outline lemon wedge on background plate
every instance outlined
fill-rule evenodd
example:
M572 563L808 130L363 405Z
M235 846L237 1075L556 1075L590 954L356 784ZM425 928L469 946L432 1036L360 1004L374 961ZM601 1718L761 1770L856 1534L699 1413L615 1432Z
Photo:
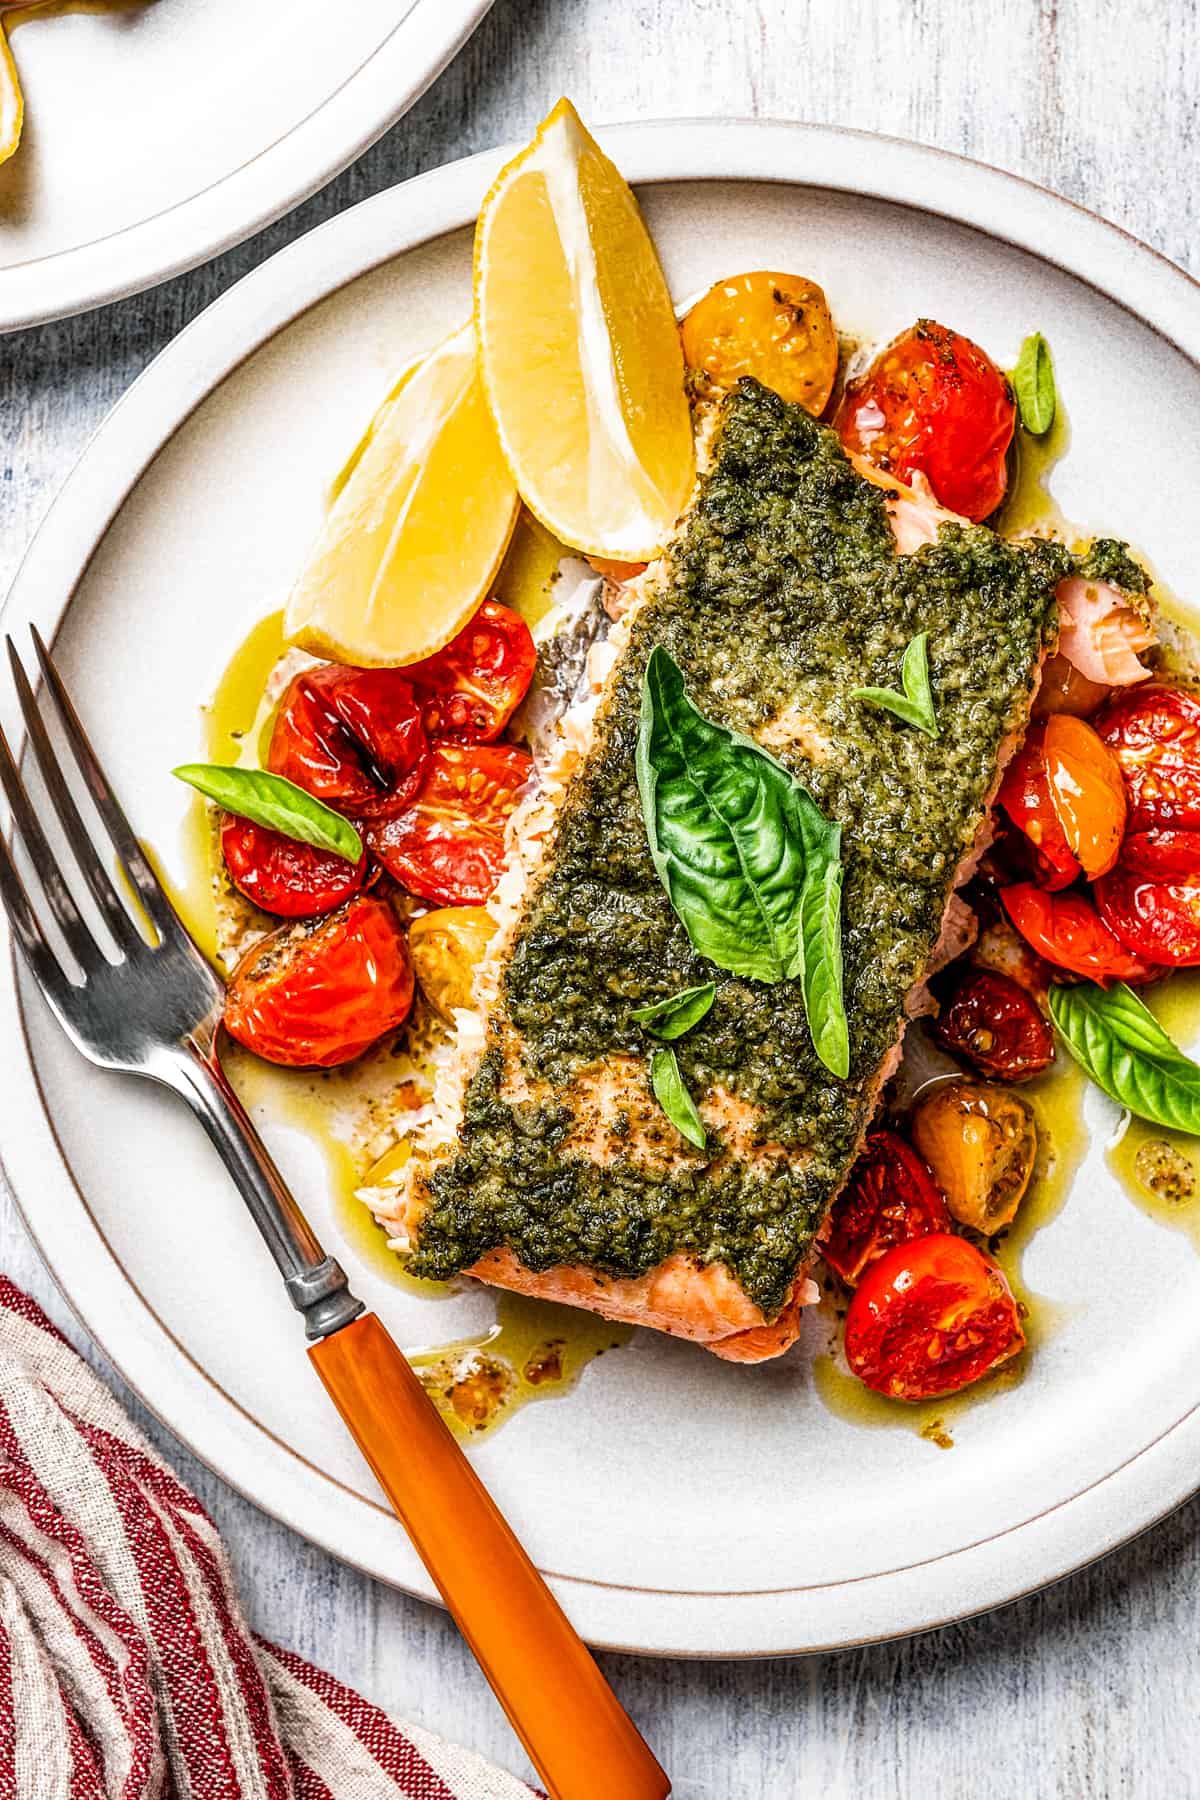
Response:
M13 155L19 145L23 125L24 105L22 91L4 25L0 22L0 165Z
M631 562L651 557L668 541L694 480L694 447L678 329L664 275L636 200L623 178L585 129L570 102L561 100L539 128L530 145L500 173L480 212L475 245L475 313L485 387L505 455L526 505L562 542L582 551Z
M284 632L288 641L333 660L363 666L401 665L418 661L449 643L486 597L511 537L519 507L516 488L501 451L480 381L474 329L466 325L404 377L373 422L286 605Z

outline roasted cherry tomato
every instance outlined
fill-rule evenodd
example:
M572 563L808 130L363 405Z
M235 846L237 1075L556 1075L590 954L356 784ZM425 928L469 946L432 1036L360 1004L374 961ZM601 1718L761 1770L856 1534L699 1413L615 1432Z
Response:
M267 766L339 810L364 819L385 818L404 809L418 790L428 752L418 702L405 670L344 668L333 664L318 666L295 677L283 694L271 738Z
M405 813L367 830L368 847L382 865L408 892L445 906L480 905L494 893L503 865L505 825L533 765L529 753L512 745L466 746L440 742L433 747L428 774L414 803Z
M1175 830L1169 829L1129 834L1125 839L1120 854L1121 870L1158 882L1182 881L1187 882L1200 882L1200 831Z
M1037 1156L1037 1130L1031 1106L1006 1087L965 1080L941 1083L920 1097L911 1117L912 1140L939 1183L952 1217L987 1236L1011 1222L1032 1178Z
M897 1244L916 1237L948 1229L949 1219L944 1200L924 1163L904 1140L889 1130L872 1132L833 1211L832 1228L823 1250L824 1261L850 1287L859 1280L865 1268Z
M1006 456L1014 431L1016 410L1005 376L976 344L932 320L921 320L880 353L864 376L848 385L834 422L846 448L905 481L918 471L924 474L941 506L978 522L994 512L1004 498L1007 479Z
M1118 759L1128 790L1130 831L1141 831L1150 828L1200 828L1200 698L1185 690L1157 685L1137 685L1116 696L1095 720L1096 730Z
M1043 1071L1054 1058L1053 1030L1030 995L1014 979L993 970L979 969L966 974L934 1025L935 1035L945 1048L967 1059L984 1074L1007 1081L1021 1081Z
M321 920L281 927L246 953L230 981L223 1022L232 1037L268 1061L292 1066L331 1067L355 1059L380 1037L398 1028L409 1014L414 992L413 970L404 934L389 904L369 895L360 895Z
M434 655L403 670L421 703L423 728L430 739L448 738L468 742L489 742L498 738L526 693L535 670L537 654L528 625L520 615L498 602L487 600L452 641Z
M437 1012L450 1021L455 1010L471 1006L475 967L485 956L496 931L496 923L484 907L464 906L433 909L415 919L409 929L409 945L418 985Z
M364 883L367 865L365 851L356 864L236 816L226 814L221 833L222 853L235 886L258 907L284 917L295 918L327 912L356 894Z
M1163 882L1148 880L1122 863L1095 885L1098 910L1108 928L1132 954L1157 963L1174 967L1200 965L1200 870L1194 870L1192 880Z
M1112 692L1110 687L1091 680L1082 674L1068 658L1060 653L1055 653L1046 660L1033 706L1034 715L1041 718L1061 712L1087 718L1095 713Z
M1018 884L1000 891L1000 897L1015 927L1038 954L1060 969L1101 982L1114 981L1145 982L1160 972L1149 960L1144 961L1130 953L1104 922L1089 898L1079 893L1051 894L1031 884Z
M751 376L818 417L828 402L837 373L838 353L837 336L822 288L802 277L758 270L718 282L690 309L681 328L685 361L719 389L732 388L740 378Z
M1127 804L1122 772L1114 756L1088 723L1065 712L1048 718L1042 728L1043 750L1051 800L1068 846L1090 881L1105 872L1115 864L1126 824Z
M845 1323L845 1354L851 1370L869 1387L896 1400L919 1401L955 1392L989 1373L1022 1350L1025 1341L1014 1297L999 1266L962 1237L946 1233L922 1237L894 1248L868 1271L850 1303Z
M1008 764L997 797L997 803L1037 851L1037 883L1053 892L1067 886L1081 874L1081 865L1068 843L1052 797L1045 752L1046 724L1035 724L1028 732L1023 744Z

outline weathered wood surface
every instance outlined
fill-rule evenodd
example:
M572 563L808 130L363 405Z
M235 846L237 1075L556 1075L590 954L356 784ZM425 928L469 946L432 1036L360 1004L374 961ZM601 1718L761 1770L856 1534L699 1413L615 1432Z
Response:
M1097 210L1200 274L1200 13L1195 0L930 0L500 0L479 33L418 107L357 165L287 220L206 268L101 313L0 341L0 592L6 587L29 536L96 423L161 346L234 279L302 231L377 190L449 159L523 134L563 90L596 122L655 116L757 115L834 122L916 138L1017 171ZM1010 1795L1173 1800L1200 1793L1200 1502L1193 1502L1144 1538L1056 1588L997 1614L908 1642L794 1662L678 1665L608 1656L611 1678L671 1770L681 1800L787 1800L802 1793L868 1800L1007 1800ZM388 1705L517 1769L521 1755L462 1645L440 1612L382 1588L294 1538L209 1476L154 1421L142 1421L224 1526L255 1624ZM34 1293L77 1342L80 1337L28 1242L7 1195L0 1192L0 1266ZM1181 502L1196 480L1182 470Z

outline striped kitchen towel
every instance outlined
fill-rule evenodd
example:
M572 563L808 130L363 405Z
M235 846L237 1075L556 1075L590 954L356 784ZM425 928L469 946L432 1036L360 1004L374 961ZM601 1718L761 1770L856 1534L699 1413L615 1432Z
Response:
M530 1800L531 1789L508 1774L412 1725L400 1725L331 1676L251 1634L243 1617L223 1544L205 1510L143 1439L117 1402L31 1300L0 1276L0 1800L502 1800Z

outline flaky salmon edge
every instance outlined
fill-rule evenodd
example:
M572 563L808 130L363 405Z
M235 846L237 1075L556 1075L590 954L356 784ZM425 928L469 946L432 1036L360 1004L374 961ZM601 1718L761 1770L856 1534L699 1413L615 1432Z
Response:
M517 806L507 826L505 872L487 909L497 928L492 944L474 971L470 1008L456 1010L452 1033L432 1057L434 1080L431 1103L406 1140L410 1155L381 1185L359 1189L359 1196L388 1233L389 1246L403 1258L419 1241L422 1220L431 1202L429 1179L459 1148L467 1091L488 1047L503 1034L497 1017L505 969L540 872L552 855L557 817L573 780L596 740L635 621L670 578L671 548L640 577L620 588L621 617L588 656L589 693L559 720L557 751L540 770L537 785ZM684 1251L674 1252L643 1274L621 1278L577 1263L532 1271L506 1246L492 1248L460 1272L484 1283L688 1340L726 1361L753 1364L780 1357L799 1339L804 1309L820 1300L820 1289L811 1275L845 1181L830 1195L825 1217L780 1309L768 1318L724 1262L702 1262ZM1007 764L1025 736L1044 661L1054 648L1052 630L1031 666L1028 691L998 752L977 840L955 869L942 919L942 929L922 976L913 982L894 1044L879 1064L870 1085L858 1148L871 1128L883 1092L900 1064L907 1021L929 1010L926 981L971 943L976 923L956 892L972 875L990 838L989 812ZM926 486L907 487L853 457L855 471L884 490L888 518L899 555L911 555L935 540L942 523L969 523L939 507ZM715 434L716 408L701 423L698 486L676 532L681 535L699 494Z

